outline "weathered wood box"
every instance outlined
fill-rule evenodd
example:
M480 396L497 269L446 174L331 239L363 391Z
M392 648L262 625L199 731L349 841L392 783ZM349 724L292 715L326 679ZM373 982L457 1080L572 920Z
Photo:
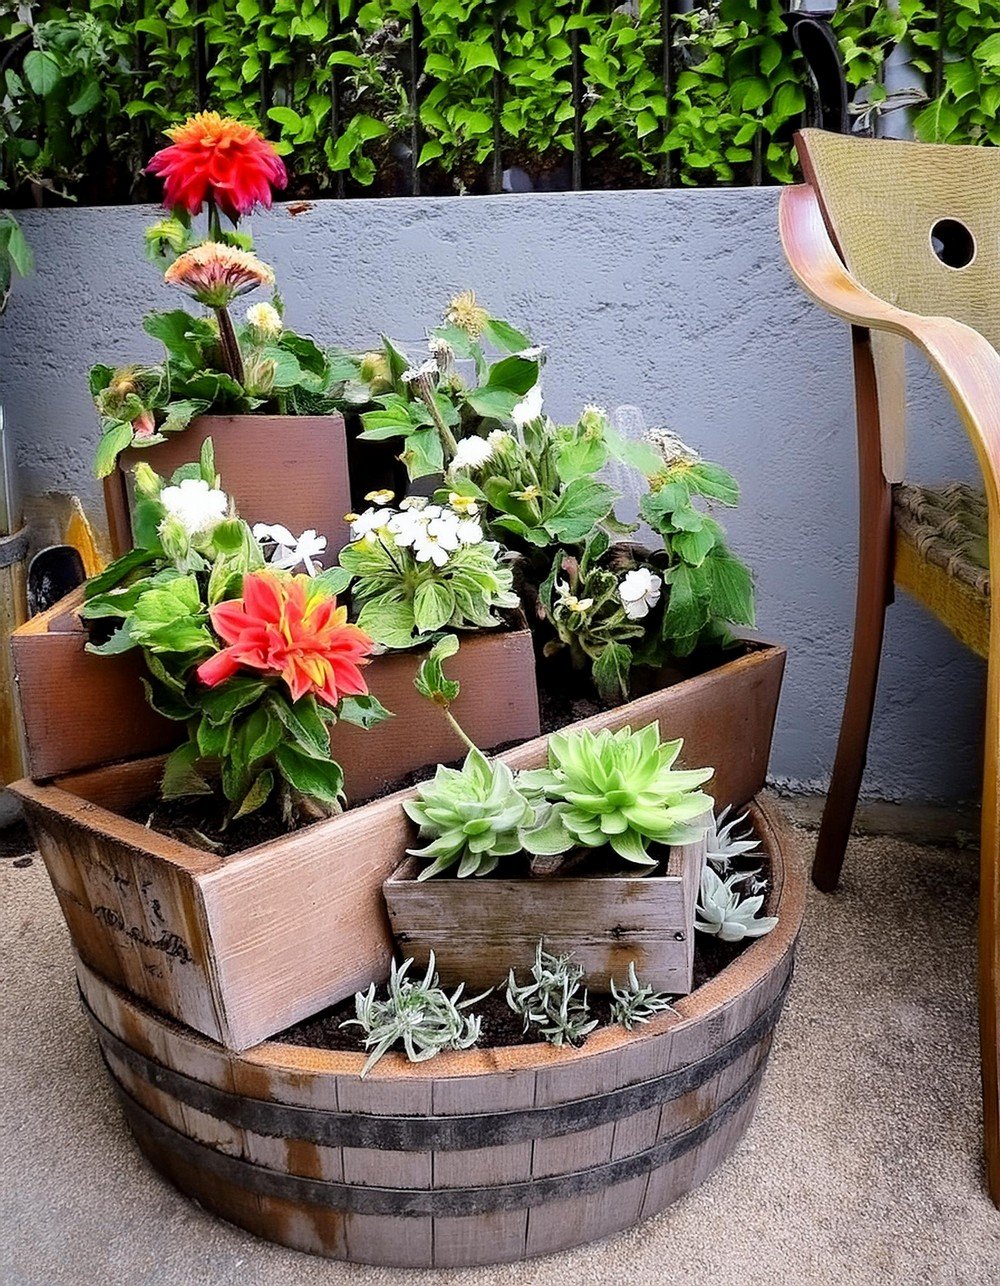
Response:
M606 991L611 977L623 984L632 961L642 982L677 996L691 991L694 954L694 913L705 850L705 840L671 848L663 875L620 874L510 879L440 877L418 882L419 861L409 857L384 884L383 891L399 952L425 966L432 951L443 983L464 982L473 989L501 985L511 967L520 972L530 969L540 939L553 954L572 953L575 963L583 967L585 985Z
M163 760L152 758L65 776L48 785L25 780L11 787L24 806L80 958L103 977L192 1028L236 1050L250 1046L385 976L395 947L382 889L411 842L412 828L401 807L404 791L227 859L215 857L153 831L122 814L155 791ZM748 801L764 780L784 659L784 649L761 645L715 670L581 722L586 728L640 726L659 718L663 735L685 737L684 764L716 767L713 789L719 805ZM540 767L546 756L546 739L539 736L503 754L504 761L520 767ZM438 718L428 709L413 737L426 736ZM106 717L122 723L122 714L112 705Z
M79 590L13 632L11 639L15 674L21 697L28 776L38 780L162 752L183 740L184 727L156 714L147 704L140 678L146 672L138 652L105 658L86 652L87 630L78 613L83 591ZM376 659L365 673L372 691L395 716L369 731L343 724L333 729L333 753L344 769L348 799L367 799L424 765L453 761L464 753L463 743L415 690L413 680L421 658L417 653L388 653ZM468 732L484 749L539 736L539 716L531 634L521 619L516 629L468 635L450 664L449 675L462 683L454 711Z

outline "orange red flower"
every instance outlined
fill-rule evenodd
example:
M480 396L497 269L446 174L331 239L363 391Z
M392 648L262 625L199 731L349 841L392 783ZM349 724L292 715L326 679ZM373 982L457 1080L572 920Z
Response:
M368 693L361 667L368 663L374 642L363 630L347 621L347 608L338 607L334 597L318 592L308 576L280 576L265 570L245 576L242 599L219 603L209 611L213 628L228 645L198 667L197 677L208 686L217 686L244 668L283 678L294 701L311 692L328 706L335 706L342 697Z
M273 146L253 127L213 111L206 111L193 116L183 124L166 131L172 143L152 156L148 171L164 180L164 205L171 208L182 207L192 214L200 213L206 199L211 199L233 222L259 205L270 207L273 189L283 189L287 183L287 171Z

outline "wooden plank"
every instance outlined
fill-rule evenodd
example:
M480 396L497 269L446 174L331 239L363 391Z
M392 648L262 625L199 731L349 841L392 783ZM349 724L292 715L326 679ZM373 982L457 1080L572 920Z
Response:
M664 876L636 874L513 880L440 878L421 882L416 878L421 863L409 858L382 888L399 951L425 966L432 950L442 982L453 985L463 981L472 989L500 985L511 967L520 973L531 968L539 940L554 954L570 953L584 970L585 985L606 990L610 979L625 980L629 965L633 962L642 981L672 995L686 994L691 989L694 945L694 909L705 849L705 841L671 849Z

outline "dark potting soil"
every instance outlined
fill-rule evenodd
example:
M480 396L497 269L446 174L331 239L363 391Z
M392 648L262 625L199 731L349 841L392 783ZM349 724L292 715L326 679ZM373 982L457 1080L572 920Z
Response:
M24 821L18 820L0 830L0 859L14 859L13 864L20 867L30 865L32 860L30 856L36 848L28 827Z
M341 1026L345 1021L356 1017L355 998L350 997L324 1011L288 1029L272 1039L278 1042L301 1046L356 1053L364 1052L363 1032L356 1026ZM505 998L506 980L473 1006L470 1011L482 1017L481 1036L475 1048L490 1048L520 1046L541 1043L535 1031L524 1032L522 1019L510 1009ZM610 1021L610 995L588 992L588 1002L592 1017L598 1018L602 1026ZM466 990L463 995L473 997L478 993ZM450 994L453 988L445 988Z

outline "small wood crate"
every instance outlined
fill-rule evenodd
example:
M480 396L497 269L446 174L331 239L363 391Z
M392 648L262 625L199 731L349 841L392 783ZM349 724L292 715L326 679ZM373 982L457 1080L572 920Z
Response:
M705 849L705 840L671 848L664 875L621 874L512 879L440 877L418 882L419 861L409 857L382 886L399 952L425 966L432 950L443 984L465 983L475 989L501 984L510 968L521 974L530 968L540 939L551 954L570 953L583 968L585 985L606 991L611 977L622 983L633 960L640 980L672 995L688 994L692 987L695 906Z

